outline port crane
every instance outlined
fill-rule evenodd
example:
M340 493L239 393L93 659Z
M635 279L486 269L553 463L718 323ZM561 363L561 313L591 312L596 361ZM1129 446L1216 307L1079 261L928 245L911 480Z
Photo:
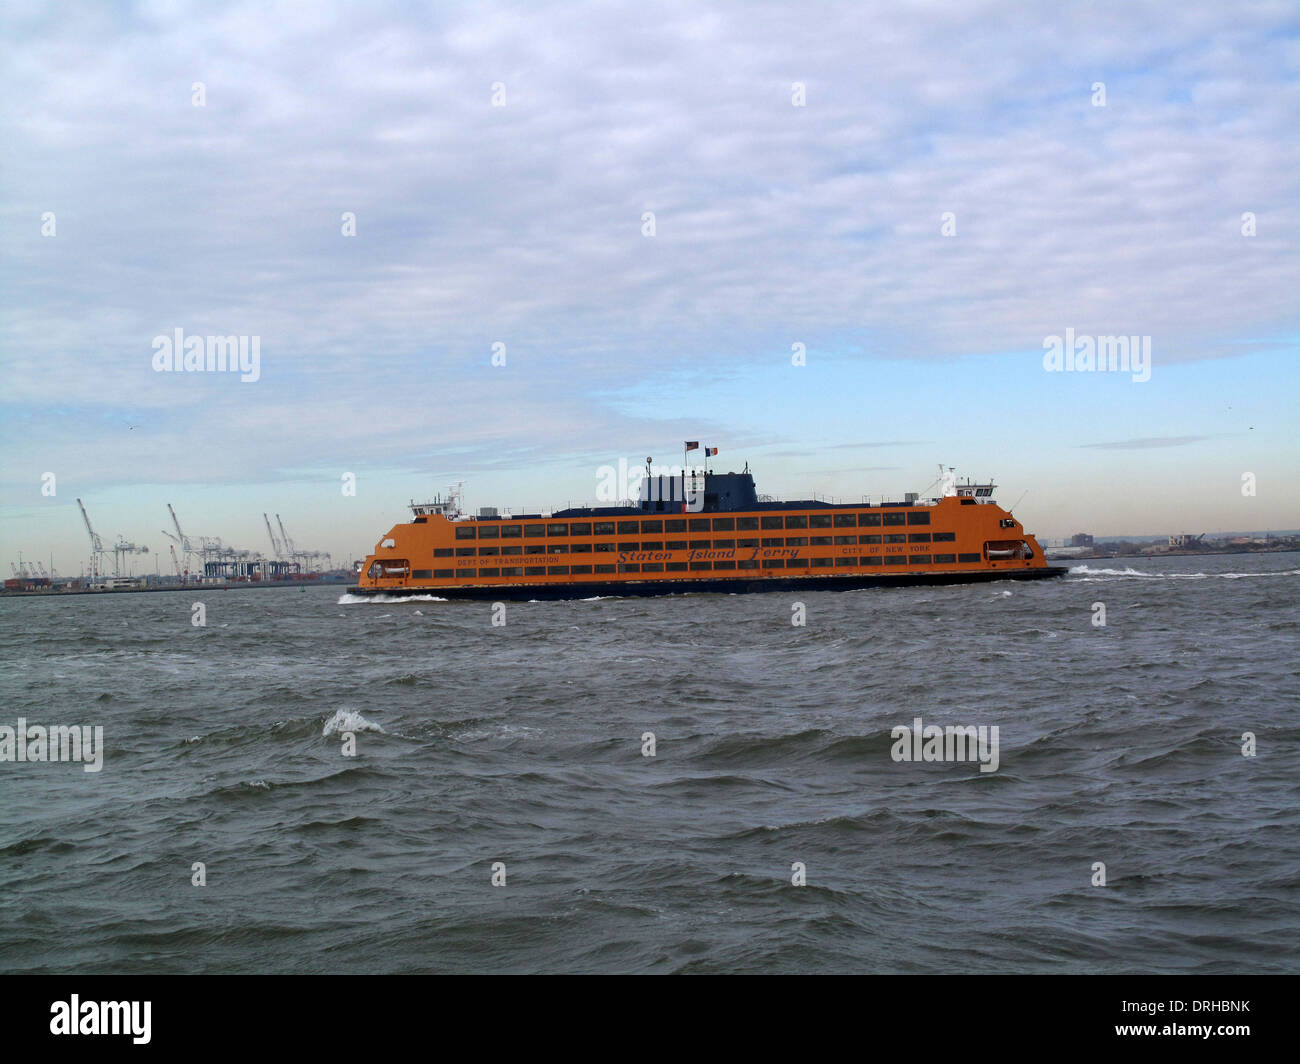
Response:
M272 545L273 553L278 560L282 561L286 560L284 547L276 538L269 521L269 516L264 512L264 520L270 540ZM277 515L277 521L279 521L279 515Z
M105 550L101 538L94 531L81 498L76 499L91 542L91 580L97 579L102 571L103 565L102 561Z
M139 546L122 538L119 533L117 541L113 544L114 562L114 576L119 578L122 574L123 561L126 556L133 554L149 554L149 548L143 545Z

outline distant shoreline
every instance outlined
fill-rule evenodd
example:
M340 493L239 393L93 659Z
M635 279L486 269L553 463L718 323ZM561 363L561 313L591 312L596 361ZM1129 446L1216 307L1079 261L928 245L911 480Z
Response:
M42 598L60 598L82 595L116 595L161 592L195 592L241 590L268 590L305 589L311 587L336 587L345 589L352 585L347 581L309 582L266 582L172 585L103 589L78 588L74 589L4 590L0 593L0 598L37 597Z

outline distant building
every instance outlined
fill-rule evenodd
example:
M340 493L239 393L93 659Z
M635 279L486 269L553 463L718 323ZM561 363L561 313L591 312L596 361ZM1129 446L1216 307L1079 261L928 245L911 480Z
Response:
M1094 539L1093 535L1081 532L1073 535L1070 541L1070 546L1077 547L1090 547L1094 545Z

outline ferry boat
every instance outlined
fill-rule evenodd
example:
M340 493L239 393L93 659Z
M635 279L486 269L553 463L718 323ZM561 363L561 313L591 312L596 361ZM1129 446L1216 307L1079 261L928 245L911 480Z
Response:
M940 471L940 494L927 500L910 493L900 502L761 501L748 466L741 473L688 472L652 475L648 463L638 502L622 506L569 508L548 514L462 514L457 491L428 503L410 503L411 521L392 527L359 566L354 594L398 596L419 594L451 599L535 600L686 593L845 590L871 587L1050 578L1065 574L1066 568L1049 566L1034 536L993 500L994 483L958 483L951 469Z

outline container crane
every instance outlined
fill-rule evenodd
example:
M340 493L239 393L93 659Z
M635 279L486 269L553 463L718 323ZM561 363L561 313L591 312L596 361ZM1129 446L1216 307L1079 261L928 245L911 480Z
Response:
M76 499L91 542L91 580L98 578L103 568L102 559L106 552L101 539L94 531L81 498Z

